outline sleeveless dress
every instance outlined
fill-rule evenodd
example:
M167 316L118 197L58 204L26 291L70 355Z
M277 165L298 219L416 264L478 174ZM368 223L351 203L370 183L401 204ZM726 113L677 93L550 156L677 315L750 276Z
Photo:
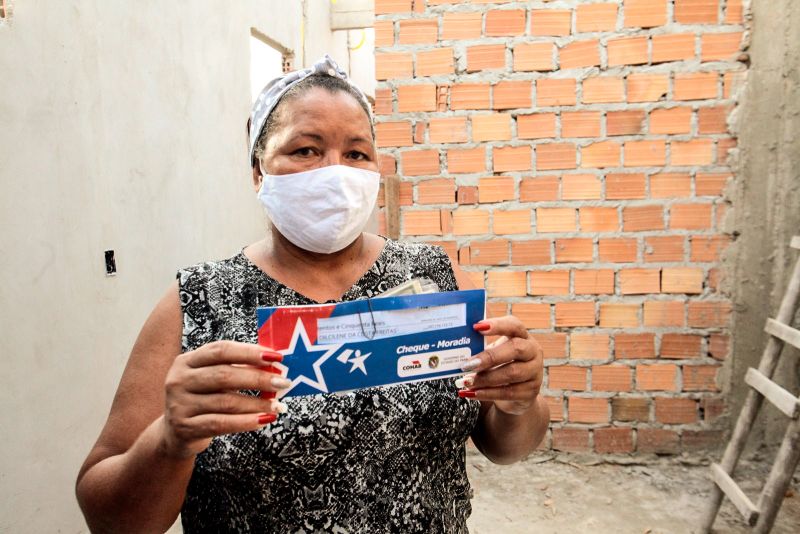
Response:
M181 513L185 532L363 532L466 532L472 492L465 470L465 443L478 418L479 403L458 397L453 378L426 382L362 390L342 395L315 395L284 399L290 410L275 422L257 431L215 437L206 451L198 455ZM316 303L271 278L240 253L224 261L208 262L181 270L178 275L183 321L182 350L188 352L216 339L257 343L256 307ZM414 277L428 277L444 292L458 289L449 259L441 248L421 243L402 243L388 240L374 265L342 296L343 301L371 297Z

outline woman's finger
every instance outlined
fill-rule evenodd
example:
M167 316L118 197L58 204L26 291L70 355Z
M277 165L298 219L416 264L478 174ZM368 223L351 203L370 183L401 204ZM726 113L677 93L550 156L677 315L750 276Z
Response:
M480 372L507 363L514 361L527 361L535 359L541 355L541 349L538 344L532 339L526 339L518 337L512 337L505 342L496 346L490 346L467 361L462 367L462 371L471 371Z
M460 390L458 394L460 397L491 401L526 401L535 399L539 392L540 386L533 381L529 381L523 383L509 384L501 386L488 388Z
M274 413L259 412L243 414L203 414L185 419L180 426L180 432L181 438L188 441L212 437L227 434L257 430L265 425L276 421L278 416Z
M217 341L208 344L194 351L189 352L182 355L187 366L194 368L223 364L243 364L253 366L262 366L282 361L283 357L280 353L268 348L253 344L230 341Z
M258 397L231 392L202 395L192 395L185 404L186 417L193 417L198 415L211 413L234 414L259 413L286 413L289 408L283 403L274 399L266 399Z
M514 362L476 374L471 381L470 386L464 385L470 389L480 389L498 387L505 385L529 382L531 381L541 383L540 367L537 362L533 360L521 362Z
M523 323L516 317L512 315L508 315L501 317L481 320L472 327L485 336L505 336L508 338L518 337L519 338L525 338L529 337L528 332Z
M248 390L258 390L264 392L276 392L291 387L291 381L277 374L265 372L261 369L253 367L241 367L230 365L214 365L191 370L187 375L184 385L185 389L193 393L212 393L225 391Z

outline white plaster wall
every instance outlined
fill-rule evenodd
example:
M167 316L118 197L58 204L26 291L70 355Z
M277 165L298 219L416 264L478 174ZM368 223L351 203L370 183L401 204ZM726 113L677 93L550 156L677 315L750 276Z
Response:
M164 2L153 0L17 0L12 21L0 27L0 326L0 408L0 532L78 532L86 529L72 490L76 472L103 424L132 342L154 303L173 280L176 269L200 260L227 257L264 233L265 220L252 191L246 153L245 124L250 105L249 66L250 27L254 27L295 52L295 65L302 65L302 3L298 0L187 0ZM329 45L320 16L327 22L327 0L307 0L315 56ZM105 277L103 250L116 250L118 276Z

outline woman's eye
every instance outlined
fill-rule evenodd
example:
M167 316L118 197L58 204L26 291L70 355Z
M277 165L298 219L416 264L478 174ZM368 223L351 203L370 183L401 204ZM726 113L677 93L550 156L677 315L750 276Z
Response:
M357 151L352 151L348 154L351 159L360 160L366 160L369 158L368 157L365 153Z
M312 156L314 152L312 148L310 147L303 147L298 149L293 152L293 155L296 155L304 157Z

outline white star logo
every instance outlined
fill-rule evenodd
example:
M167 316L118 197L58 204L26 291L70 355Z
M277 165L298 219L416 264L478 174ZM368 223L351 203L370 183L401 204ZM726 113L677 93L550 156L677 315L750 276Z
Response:
M287 365L277 363L272 365L280 369L281 375L289 378L290 365L292 370L301 369L299 374L291 379L292 385L284 391L284 395L298 384L303 383L322 392L327 393L328 389L321 368L322 364L339 349L342 345L313 345L310 341L302 320L298 318L288 347L277 352L289 357L295 354L298 339L302 339L302 347L297 351L300 355L323 352L321 356L315 360L311 366L315 375L313 379L302 373L302 367L308 367L307 362L303 366L301 362L293 362L290 358L284 361Z
M336 359L342 363L351 363L352 366L349 372L351 373L357 369L363 372L366 377L367 374L365 363L366 359L372 354L368 353L362 355L360 350L354 351L350 349L345 349ZM350 359L351 354L356 354L351 358Z

